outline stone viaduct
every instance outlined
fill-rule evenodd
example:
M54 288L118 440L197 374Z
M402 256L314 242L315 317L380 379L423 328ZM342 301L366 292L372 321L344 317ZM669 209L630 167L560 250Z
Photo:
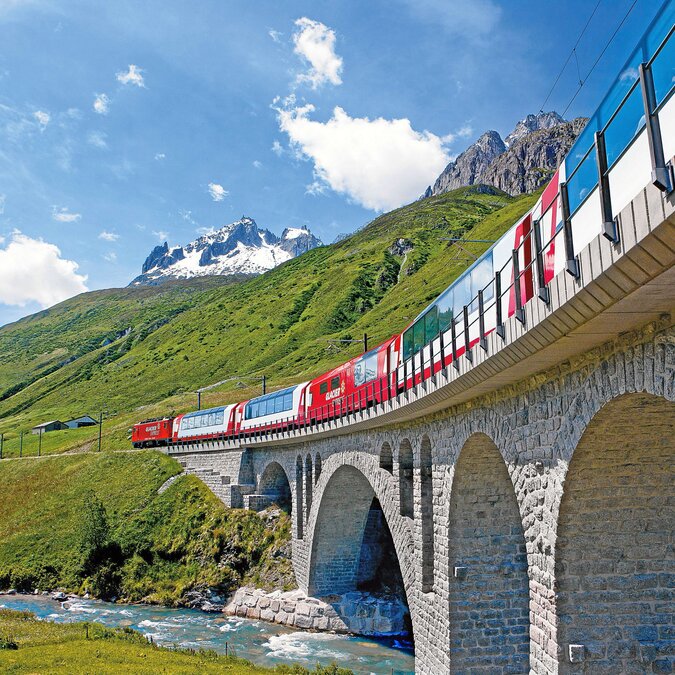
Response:
M220 442L170 450L189 470L206 480L228 505L259 508L271 500L292 502L294 567L300 589L319 597L354 589L363 578L365 539L374 522L385 531L399 565L415 643L416 670L421 673L623 673L672 672L675 667L673 526L675 519L675 333L672 310L675 293L675 199L649 185L616 218L620 236L617 245L600 235L579 253L580 279L561 273L552 280L549 305L534 297L525 307L525 323L509 319L504 339L492 332L484 349L474 347L471 361L462 355L458 368L447 368L398 398L348 418L243 444Z

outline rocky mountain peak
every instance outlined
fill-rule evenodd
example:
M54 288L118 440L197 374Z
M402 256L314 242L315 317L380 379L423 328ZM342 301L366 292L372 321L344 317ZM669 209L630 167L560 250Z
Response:
M142 266L142 273L132 281L132 285L152 285L171 279L183 279L198 276L236 274L260 274L323 243L306 228L285 228L280 238L267 229L260 229L254 219L244 215L241 219L217 229L207 232L185 246L178 246L170 249L167 243L154 248Z
M480 183L493 186L513 195L535 190L547 181L570 148L586 122L584 118L568 122L557 113L552 111L528 115L517 123L512 132L503 140L498 132L491 130L484 133L444 169L432 187L427 188L421 198L438 195L457 188Z

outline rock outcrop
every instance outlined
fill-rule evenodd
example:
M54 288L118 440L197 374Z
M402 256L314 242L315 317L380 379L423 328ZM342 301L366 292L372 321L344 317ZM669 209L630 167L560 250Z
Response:
M427 188L421 198L438 195L457 188L478 184L491 185L511 195L516 195L535 190L547 182L585 125L587 119L579 118L568 123L555 111L528 116L517 123L513 131L503 140L497 131L488 131L446 167L432 187Z

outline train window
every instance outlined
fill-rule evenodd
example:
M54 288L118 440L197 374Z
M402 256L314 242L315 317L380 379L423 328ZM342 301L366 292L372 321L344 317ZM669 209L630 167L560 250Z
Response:
M438 312L435 306L424 316L425 330L425 342L429 343L437 336L439 331Z
M293 406L293 394L294 393L290 392L284 395L284 406L283 410L292 410Z
M326 394L328 390L328 383L329 382L325 381L320 384L319 391L320 394Z
M413 327L413 344L414 352L419 351L423 347L425 343L424 334L424 320L420 318Z
M331 379L330 387L332 391L333 390L339 388L340 384L340 376L336 376Z
M378 355L376 351L375 353L365 359L365 377L366 381L374 380L377 376L377 365Z
M483 296L485 301L492 299L494 294L494 285L493 280L494 276L493 259L492 253L490 251L476 267L472 273L472 283L474 296L478 294L478 290L483 290Z
M363 385L365 381L365 365L362 360L360 360L354 364L354 382L355 386Z
M282 412L284 408L284 397L282 396L278 396L274 401L275 407L274 412L277 413Z
M464 306L469 304L471 300L471 277L469 274L465 274L455 285L453 289L454 299L454 312L455 316L461 315Z
M408 360L412 356L413 352L413 331L411 327L404 333L403 338L403 359Z
M445 291L439 298L436 304L438 312L439 328L440 331L445 331L450 328L453 317L453 292L451 288Z
M209 416L209 426L212 426L216 424L216 414L214 413L210 413Z
M221 411L216 414L216 424L221 426L224 422L224 411Z

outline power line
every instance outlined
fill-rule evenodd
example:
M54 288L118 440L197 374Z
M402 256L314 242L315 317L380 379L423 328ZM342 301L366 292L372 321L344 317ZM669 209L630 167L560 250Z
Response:
M564 64L559 72L540 109L540 112L544 112L544 108L548 102L551 95L554 90L573 55L576 55L576 50L591 21L597 10L602 0L598 0L584 27L578 37ZM578 67L578 59L577 61L577 69Z
M622 27L638 1L639 0L634 0L617 27L607 42L583 80L580 82L579 86L566 107L561 115L564 117L584 85L607 50Z

